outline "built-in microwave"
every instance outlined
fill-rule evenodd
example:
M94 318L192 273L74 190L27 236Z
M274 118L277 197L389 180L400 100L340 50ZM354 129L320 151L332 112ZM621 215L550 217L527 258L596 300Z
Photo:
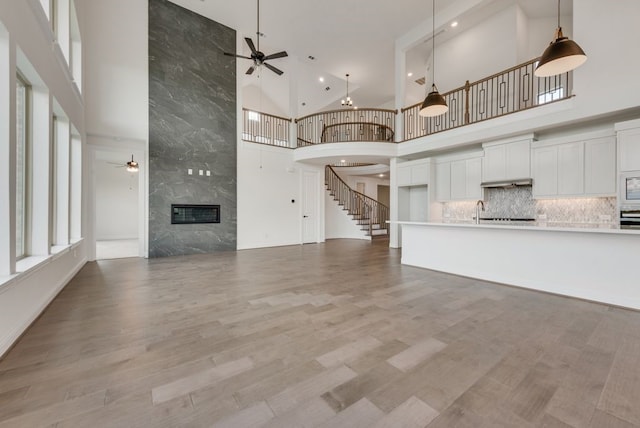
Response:
M629 172L624 172L620 174L619 191L619 204L621 207L629 207L629 209L640 209L640 171L633 171Z

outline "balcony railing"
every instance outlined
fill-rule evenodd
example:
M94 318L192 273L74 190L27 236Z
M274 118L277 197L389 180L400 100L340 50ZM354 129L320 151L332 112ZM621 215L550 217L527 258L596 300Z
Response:
M509 69L472 83L467 82L463 86L443 94L450 109L445 115L427 118L419 116L420 103L402 109L402 118L404 126L403 141L409 140L525 110L571 97L572 74L568 73L539 79L533 75L537 58ZM362 108L333 110L309 115L295 120L297 133L297 143L290 135L291 119L260 112L243 109L243 140L281 147L294 148L326 143L369 141L376 142L394 142L397 110Z
M246 141L288 148L292 148L290 141L290 127L291 119L251 110L243 108L243 134L242 139Z
M393 142L395 130L395 117L398 111L382 109L343 109L323 112L306 116L296 120L298 141L297 148L316 144L326 143L367 141L379 142Z
M560 75L543 78L536 78L533 73L538 59L535 59L472 83L467 82L464 86L443 94L449 107L449 111L443 115L429 118L419 116L421 103L402 109L404 129L403 140L408 140L513 113L571 97L571 73L565 73Z

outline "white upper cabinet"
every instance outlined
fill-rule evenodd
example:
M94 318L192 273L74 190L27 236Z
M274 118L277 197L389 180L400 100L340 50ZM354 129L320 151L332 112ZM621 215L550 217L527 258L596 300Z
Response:
M448 162L440 162L436 164L436 198L438 201L473 200L482 199L482 194L481 183L482 159L478 157L476 158L455 160Z
M441 163L436 163L436 199L441 202L451 200L451 162L445 162Z
M566 142L558 144L544 143L532 149L533 177L533 196L537 198L553 198L571 196L616 196L616 148L615 139L609 135L605 137L588 139L582 141Z
M585 141L585 193L589 195L616 195L616 140L611 137ZM640 147L640 142L637 143Z
M475 200L482 199L482 190L481 186L482 176L482 158L475 158L466 160L466 199L473 199Z
M621 131L618 132L619 158L620 171L623 172L640 170L640 128L634 128Z
M557 146L558 154L558 170L557 177L558 181L557 188L558 195L579 195L584 193L584 145L581 141L577 143L570 143Z
M558 195L558 153L556 145L549 147L544 147L533 149L533 197L553 197Z
M425 185L429 184L430 166L430 159L421 159L419 160L411 161L398 164L396 168L397 180L397 186L403 187L404 186L410 186Z
M527 178L531 178L531 143L533 136L525 140L512 142L496 143L488 143L483 145L484 152L484 156L482 164L482 182L489 182Z

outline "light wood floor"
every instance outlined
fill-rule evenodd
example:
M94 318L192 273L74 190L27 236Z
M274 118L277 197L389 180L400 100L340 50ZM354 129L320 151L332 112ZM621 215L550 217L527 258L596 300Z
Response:
M335 240L323 244L149 260L126 259L87 264L0 364L0 427L259 427L627 427L640 426L640 313L473 280L400 265L400 251L387 248L384 241Z

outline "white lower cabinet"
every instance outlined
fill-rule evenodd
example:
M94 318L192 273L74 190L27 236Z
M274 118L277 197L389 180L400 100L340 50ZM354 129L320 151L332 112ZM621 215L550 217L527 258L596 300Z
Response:
M532 149L533 169L533 196L537 198L549 198L571 196L615 196L616 190L616 152L615 141L613 137L605 137L584 141L538 147Z

